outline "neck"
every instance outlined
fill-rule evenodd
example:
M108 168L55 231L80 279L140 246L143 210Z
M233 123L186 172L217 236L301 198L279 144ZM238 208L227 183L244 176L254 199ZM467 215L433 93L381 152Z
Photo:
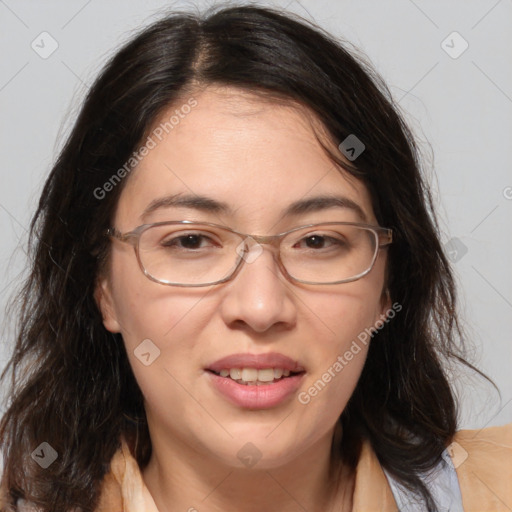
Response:
M152 435L153 451L149 464L142 472L144 481L155 501L159 512L193 511L223 512L227 510L243 510L247 512L266 510L278 510L282 512L318 512L328 510L336 504L336 510L351 510L351 501L353 480L351 476L331 454L333 431L287 464L271 469L243 469L222 464L216 459L206 457L182 443Z

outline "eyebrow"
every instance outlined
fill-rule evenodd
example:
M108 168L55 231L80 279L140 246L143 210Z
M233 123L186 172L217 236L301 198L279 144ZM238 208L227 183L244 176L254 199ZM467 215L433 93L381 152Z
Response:
M217 214L226 213L232 213L232 210L227 203L221 202L205 196L185 194L175 194L155 199L145 208L140 218L143 219L156 210L168 207L182 207L199 210L208 213L213 213Z
M207 213L222 214L233 214L233 210L227 203L205 196L178 193L176 194L154 199L144 210L140 218L143 219L153 212L161 208L174 207L183 207L193 209ZM296 201L287 206L282 215L284 217L292 217L334 208L348 209L356 213L360 220L367 223L367 218L362 208L355 202L347 197L335 195L322 195Z
M347 197L334 195L323 195L299 200L289 205L284 212L284 216L293 216L302 215L307 213L316 212L332 208L339 208L351 210L363 221L366 222L367 218L362 208L355 202Z

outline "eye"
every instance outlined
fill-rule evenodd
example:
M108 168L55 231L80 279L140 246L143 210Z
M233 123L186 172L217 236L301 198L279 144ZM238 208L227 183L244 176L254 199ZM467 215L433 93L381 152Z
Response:
M204 248L209 247L216 246L212 239L204 235L196 233L190 233L181 235L169 237L161 242L161 245L165 247L175 247L181 249L195 250Z
M318 235L313 235L308 237L304 240L307 247L316 249L325 247L324 246L327 241L325 237Z
M318 234L312 234L303 238L297 242L294 246L294 248L321 249L323 249L335 246L336 247L340 247L346 244L342 240L329 236Z

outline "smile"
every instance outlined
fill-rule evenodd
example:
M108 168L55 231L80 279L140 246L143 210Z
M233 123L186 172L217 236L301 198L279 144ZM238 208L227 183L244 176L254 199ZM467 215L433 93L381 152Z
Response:
M263 369L249 368L233 368L229 369L222 369L219 373L213 372L222 377L229 378L238 383L244 385L254 385L258 386L271 384L300 372L292 372L288 369L278 368L267 368Z
M232 404L245 409L268 409L284 404L297 393L306 372L304 366L293 358L277 353L252 354L248 353L238 353L224 357L206 366L205 370L209 383L217 394Z

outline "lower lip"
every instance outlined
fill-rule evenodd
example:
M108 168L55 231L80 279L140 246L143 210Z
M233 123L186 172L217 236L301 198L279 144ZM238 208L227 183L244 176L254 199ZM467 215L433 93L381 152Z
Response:
M303 374L299 374L283 378L273 383L261 385L260 386L239 384L229 377L223 377L211 372L207 372L210 376L212 385L226 398L237 406L250 409L265 409L275 407L279 405L296 392L299 387Z

